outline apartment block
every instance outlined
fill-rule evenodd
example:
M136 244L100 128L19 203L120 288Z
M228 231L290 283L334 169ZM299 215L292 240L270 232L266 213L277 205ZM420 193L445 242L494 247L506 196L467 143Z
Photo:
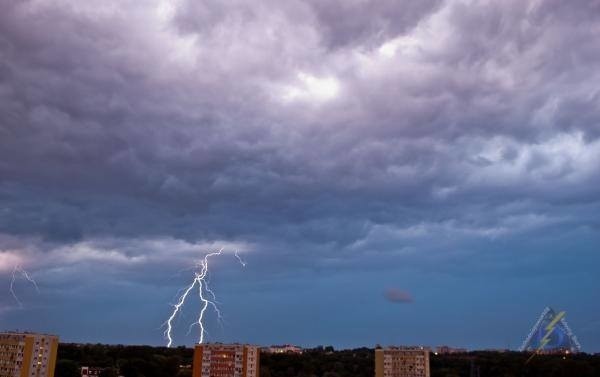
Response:
M56 361L58 344L58 337L53 335L30 333L5 332L0 334L0 377L54 377L54 373Z
M195 346L192 377L259 377L260 352L259 347L255 346L238 344L225 344L216 343L212 344L199 344Z
M430 377L429 353L429 349L424 347L388 347L386 348L379 348L375 350L375 377Z

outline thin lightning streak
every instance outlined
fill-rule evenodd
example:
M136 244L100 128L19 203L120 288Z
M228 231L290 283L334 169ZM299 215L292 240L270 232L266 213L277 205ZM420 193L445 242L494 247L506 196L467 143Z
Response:
M18 303L19 307L23 307L22 302L18 298L14 290L14 285L16 281L17 273L18 273L33 285L39 294L39 288L36 282L29 274L29 273L20 266L16 265L13 270L9 290L15 301Z
M239 257L238 250L235 250L234 256L235 254L235 256L238 260L242 266L243 267L247 266L246 265L246 261L245 263L240 256Z
M199 343L203 343L204 335L208 335L208 331L204 327L202 320L204 313L209 306L211 306L216 314L219 325L223 328L223 318L222 313L217 305L216 297L213 291L209 288L208 284L208 280L204 280L205 283L199 282L200 286L199 291L200 292L199 297L202 303L202 306L199 318L198 320L190 325L188 331L186 335L190 334L194 326L198 325L200 328L200 338ZM212 296L212 300L207 300L202 294L202 288Z
M200 311L200 313L197 322L200 328L200 335L199 342L200 344L204 342L204 336L206 332L203 321L204 315L205 312L209 304L209 300L207 299L203 296L202 287L202 282L200 282L199 296L201 301L203 302L203 305Z
M197 274L196 277L180 297L178 303L174 305L174 309L171 315L165 323L167 327L164 334L168 341L167 347L171 346L173 341L171 333L172 331L172 323L181 308L185 302L186 299L191 290L193 289L196 284L197 280Z
M211 257L221 255L223 251L223 247L217 251L206 254L202 260L196 266L197 270L194 274L194 280L188 285L180 296L176 304L174 304L172 313L164 324L166 327L164 334L167 341L167 347L171 347L173 340L172 334L173 326L173 322L183 307L190 293L197 285L199 298L201 302L201 306L198 318L195 322L191 324L188 330L188 335L194 326L199 325L199 343L203 343L207 331L204 324L205 313L210 306L216 314L218 322L222 326L223 317L218 305L214 292L210 289L208 277L209 269L209 260ZM244 267L246 263L242 261L236 250L235 256Z
M17 273L16 266L13 270L12 277L10 284L9 290L11 294L20 307L22 307L23 306L21 302L18 298L14 291L14 285L16 278L16 271Z

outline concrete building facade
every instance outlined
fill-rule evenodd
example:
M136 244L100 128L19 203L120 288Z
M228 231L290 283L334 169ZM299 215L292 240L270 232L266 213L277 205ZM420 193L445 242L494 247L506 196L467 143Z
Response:
M390 347L386 348L379 348L375 350L375 377L430 377L429 353L429 349L422 347Z
M56 362L58 343L58 337L53 335L30 333L4 332L6 333L0 333L0 377L54 377L54 373Z
M260 361L260 352L259 347L250 345L232 344L199 344L195 346L192 377L259 377Z

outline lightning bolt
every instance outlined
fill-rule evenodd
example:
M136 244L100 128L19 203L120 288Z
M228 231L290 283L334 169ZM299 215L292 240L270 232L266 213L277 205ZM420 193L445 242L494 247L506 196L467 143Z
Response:
M199 326L199 339L198 343L203 343L205 335L207 332L204 323L204 317L209 305L215 313L220 324L222 324L222 314L219 308L214 292L210 289L208 276L209 270L209 258L223 254L223 247L217 251L206 254L202 260L197 265L194 274L194 278L190 284L182 290L182 292L177 301L173 306L173 310L167 321L163 324L166 328L164 334L167 341L167 347L171 347L173 340L172 336L173 322L181 310L191 292L197 286L199 298L201 302L201 308L197 320L191 324L187 334L189 334L194 326ZM241 265L245 267L245 264L238 255L236 250L235 255Z
M540 345L538 348L531 356L527 361L527 363L537 355L550 341L550 336L555 329L556 325L565 315L565 311L560 311L545 328L546 332L544 336L540 341Z
M246 265L246 261L245 263L240 256L239 257L238 250L235 250L234 256L235 254L235 256L243 267L247 266Z
M39 294L39 288L35 280L31 277L27 271L17 264L13 269L11 281L10 282L9 291L15 300L22 309L23 305L19 299L14 290L14 286L18 275L19 274L33 285Z

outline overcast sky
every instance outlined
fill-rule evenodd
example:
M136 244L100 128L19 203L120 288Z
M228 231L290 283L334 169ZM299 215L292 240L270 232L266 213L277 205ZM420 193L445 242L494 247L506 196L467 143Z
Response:
M251 1L191 0L0 0L0 278L7 290L0 292L0 328L55 332L65 341L165 345L161 327L180 289L193 279L193 265L206 253L223 247L223 255L212 259L210 280L226 320L221 328L208 311L207 340L350 347L383 344L451 345L472 348L518 348L545 306L562 310L585 351L600 352L600 2L596 1L280 0ZM197 329L185 335L200 305L195 295L176 323L174 344L192 345L197 339ZM21 306L8 291L14 266L21 266L37 281L39 292L19 273L13 286ZM241 267L234 255L235 249L247 264Z

